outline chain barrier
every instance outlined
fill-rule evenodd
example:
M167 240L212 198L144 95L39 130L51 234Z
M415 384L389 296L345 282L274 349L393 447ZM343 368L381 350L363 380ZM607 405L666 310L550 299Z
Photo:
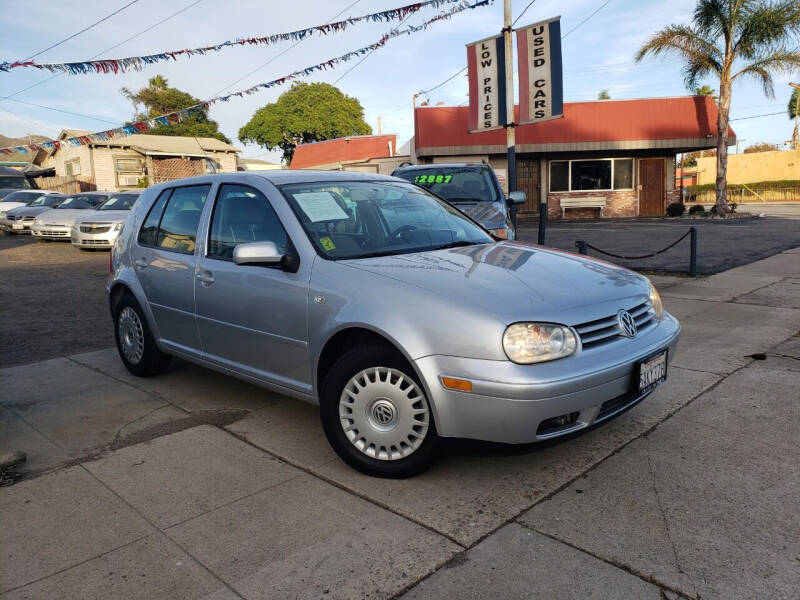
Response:
M686 238L691 236L690 260L690 276L696 277L697 232L696 227L691 227L685 234L664 248L648 254L632 256L628 256L614 253L603 250L583 240L576 240L575 245L581 254L586 255L589 248L603 255L623 260L636 260L652 258L670 250Z

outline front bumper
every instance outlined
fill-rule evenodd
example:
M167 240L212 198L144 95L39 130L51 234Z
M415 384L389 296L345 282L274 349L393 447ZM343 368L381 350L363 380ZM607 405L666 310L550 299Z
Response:
M515 444L533 442L565 435L608 419L641 401L647 394L639 396L633 391L633 371L637 362L662 349L668 349L668 360L673 359L680 332L680 324L666 312L665 318L633 339L621 338L616 341L578 353L565 359L532 365L518 365L508 361L495 361L436 355L421 358L414 361L427 385L439 435ZM444 388L441 382L442 375L473 381L473 391L468 393ZM552 426L552 419L572 414L564 426Z
M89 233L78 231L73 229L71 233L71 242L73 246L85 248L111 248L119 235L119 231L114 231L112 227L109 231L101 233Z
M0 230L13 233L30 233L30 229L33 221L32 219L26 220L21 220L5 218L0 220Z
M69 239L70 237L71 226L59 225L50 225L46 224L40 225L33 224L30 229L31 233L34 237L46 239Z

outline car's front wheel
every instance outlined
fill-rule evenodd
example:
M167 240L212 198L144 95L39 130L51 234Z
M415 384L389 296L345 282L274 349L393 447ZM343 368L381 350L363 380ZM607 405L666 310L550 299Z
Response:
M156 344L147 322L138 303L130 295L126 294L120 299L115 312L115 336L119 355L128 371L137 376L144 377L155 375L165 371L171 363L171 357L160 351Z
M427 469L435 462L439 455L438 440L432 412L424 391L407 361L392 348L381 346L367 346L353 349L342 356L331 369L322 386L320 397L322 424L329 442L340 457L351 466L370 475L398 478L413 476Z

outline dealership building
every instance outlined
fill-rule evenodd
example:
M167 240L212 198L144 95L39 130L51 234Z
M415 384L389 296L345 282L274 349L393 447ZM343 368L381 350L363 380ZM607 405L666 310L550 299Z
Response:
M680 190L676 188L675 154L715 148L716 142L717 106L711 97L689 96L681 97L563 103L563 118L516 126L516 147L517 189L526 192L527 201L519 213L536 215L540 202L547 202L549 218L663 216L668 203L679 200ZM389 173L401 163L487 162L494 168L505 188L507 184L506 135L502 129L468 133L469 106L422 106L415 109L415 134L408 147L397 151L395 136L357 136L298 146L290 168L324 168ZM735 133L729 129L728 145L736 145Z

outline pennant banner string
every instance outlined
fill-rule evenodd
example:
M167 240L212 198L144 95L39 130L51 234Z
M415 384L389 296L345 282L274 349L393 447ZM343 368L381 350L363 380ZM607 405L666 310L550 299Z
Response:
M416 26L410 25L400 29L392 29L377 41L369 45L317 64L293 72L280 78L259 84L243 90L212 98L192 106L173 112L146 120L103 131L61 140L51 140L29 145L0 148L0 154L4 154L36 152L40 150L56 150L64 146L80 146L146 132L154 128L178 123L207 110L209 106L221 102L227 102L232 98L250 95L259 91L283 85L295 79L308 76L316 72L332 69L339 65L383 47L391 39L425 30L432 24L449 18L461 12L490 5L495 0L480 0L471 4L462 3Z
M258 37L246 37L213 45L189 49L166 51L147 55L71 62L58 62L40 63L33 61L0 61L0 71L7 72L15 68L32 67L53 72L65 73L73 75L91 73L114 74L125 73L133 70L140 71L152 64L174 60L181 56L188 57L216 52L235 46L256 45L272 45L285 41L297 41L316 33L323 35L338 33L359 22L388 22L396 20L402 20L426 7L437 7L448 4L466 4L464 0L426 0L396 8L285 33L281 33Z

